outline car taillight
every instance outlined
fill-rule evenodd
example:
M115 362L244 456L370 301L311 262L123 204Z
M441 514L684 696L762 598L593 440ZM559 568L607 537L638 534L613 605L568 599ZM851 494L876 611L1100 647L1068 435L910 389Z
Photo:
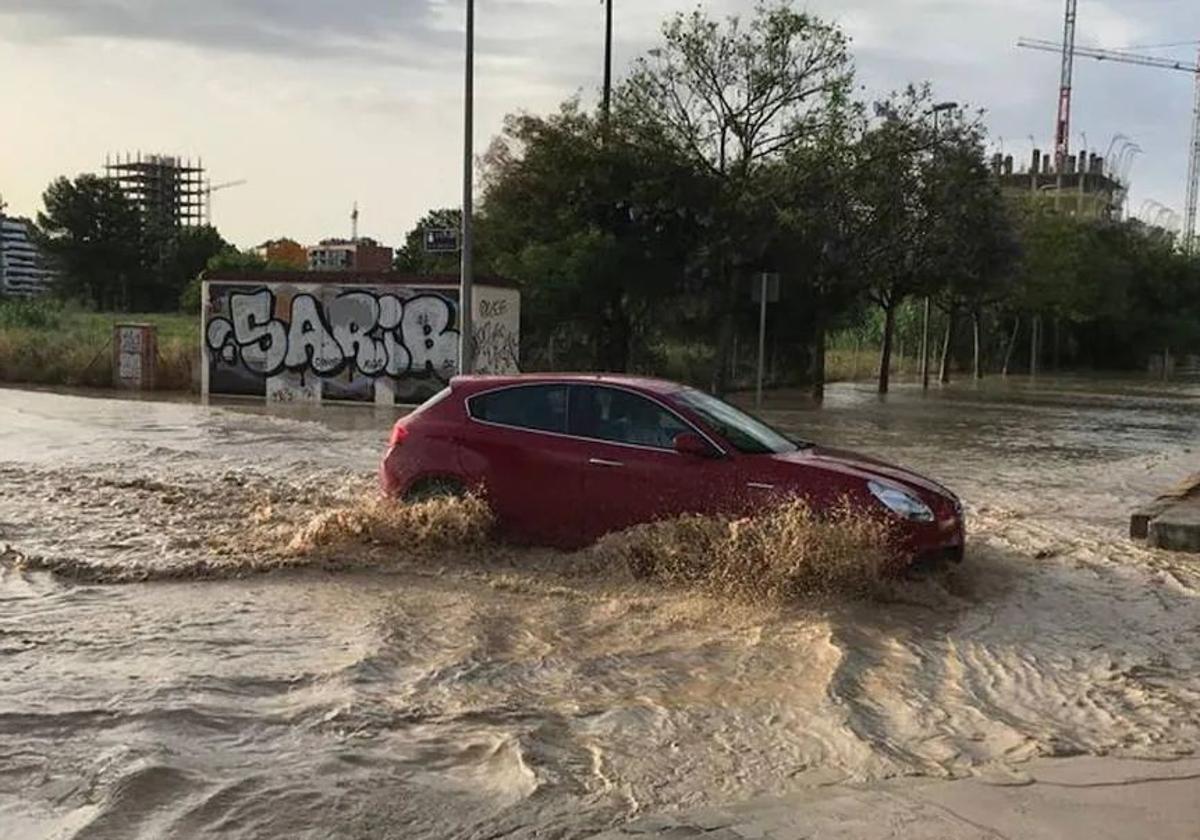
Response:
M401 445L408 435L408 430L402 423L398 422L393 428L389 443L390 446L395 447Z

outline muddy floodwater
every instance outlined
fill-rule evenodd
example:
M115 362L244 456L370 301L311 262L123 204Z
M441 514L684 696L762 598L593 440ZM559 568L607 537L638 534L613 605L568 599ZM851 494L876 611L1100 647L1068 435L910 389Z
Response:
M352 504L366 489L394 414L343 408L280 416L258 409L0 390L0 760L0 838L262 838L585 837L646 812L738 800L843 780L995 774L1032 757L1092 754L1172 760L1200 747L1200 560L1145 549L1125 539L1129 509L1200 466L1200 387L1071 380L954 387L928 395L903 387L883 402L863 387L836 386L823 409L770 407L769 418L795 435L868 452L915 467L956 489L968 506L969 546L965 564L902 582L865 601L832 597L784 605L756 605L647 584L570 556L497 547L423 554L397 544L361 546L361 557L308 554L296 533L329 506Z

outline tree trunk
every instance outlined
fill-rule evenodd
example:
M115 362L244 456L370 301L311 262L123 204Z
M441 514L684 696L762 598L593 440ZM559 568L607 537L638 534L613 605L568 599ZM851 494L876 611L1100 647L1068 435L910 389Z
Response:
M814 328L812 372L812 383L811 394L813 399L818 402L823 401L825 389L826 340L827 338L824 318L818 315Z
M895 301L891 301L888 305L884 307L885 317L883 337L880 357L878 377L878 393L883 394L888 393L890 384L890 369L892 344L895 325L895 315L896 305Z
M945 330L940 363L939 380L942 384L948 384L950 380L950 360L953 344L956 315L955 307L951 307L947 313L947 322Z
M1061 324L1060 318L1056 317L1053 324L1054 335L1053 336L1053 369L1056 374L1060 370Z
M1019 336L1020 320L1020 315L1014 316L1014 324L1013 331L1007 346L1002 371L1002 376L1008 377L1012 360Z
M973 373L974 379L979 380L983 379L983 373L981 355L981 312L976 308L972 313L973 341Z

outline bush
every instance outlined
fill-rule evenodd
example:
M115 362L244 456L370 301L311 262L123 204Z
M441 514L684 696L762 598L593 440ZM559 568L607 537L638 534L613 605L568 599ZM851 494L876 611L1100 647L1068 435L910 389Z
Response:
M20 298L0 299L0 328L15 329L25 328L30 329L58 329L61 325L64 309L62 303L54 299L44 298Z

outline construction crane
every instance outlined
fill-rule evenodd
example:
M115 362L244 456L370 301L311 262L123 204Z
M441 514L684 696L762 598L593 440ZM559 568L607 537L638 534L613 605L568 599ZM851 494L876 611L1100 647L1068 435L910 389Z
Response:
M1195 78L1195 91L1187 184L1187 194L1182 235L1183 248L1189 253L1195 253L1198 244L1196 233L1198 204L1200 200L1200 54L1194 63L1156 56L1143 55L1122 50L1113 50L1085 47L1077 47L1072 44L1071 52L1076 55L1103 61L1110 61L1190 73ZM1046 40L1023 38L1018 41L1018 47L1055 52L1064 50L1065 46ZM1066 99L1069 119L1070 90L1068 85ZM1073 35L1074 27L1072 18L1068 26Z
M1069 154L1071 106L1077 13L1077 0L1066 0L1066 5L1063 40L1061 47L1062 61L1059 99L1055 130L1055 165L1058 172L1063 172Z
M243 185L249 182L245 179L241 179L215 185L208 183L205 188L205 223L211 226L212 216L212 199L213 193L223 190Z

